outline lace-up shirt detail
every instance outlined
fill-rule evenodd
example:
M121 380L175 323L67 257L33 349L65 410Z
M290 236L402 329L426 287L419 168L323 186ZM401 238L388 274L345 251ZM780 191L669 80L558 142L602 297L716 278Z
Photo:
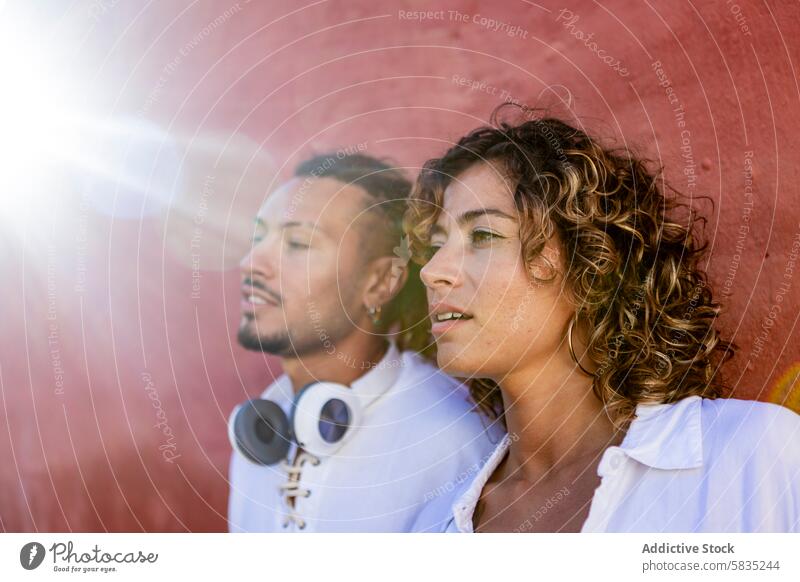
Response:
M308 462L315 466L320 463L320 459L308 452L302 451L295 458L294 463L290 464L285 460L280 462L280 468L286 472L288 476L287 481L279 486L288 510L282 527L287 527L292 521L301 529L305 528L305 520L296 512L295 501L295 497L309 497L311 490L300 486L300 479L303 464Z

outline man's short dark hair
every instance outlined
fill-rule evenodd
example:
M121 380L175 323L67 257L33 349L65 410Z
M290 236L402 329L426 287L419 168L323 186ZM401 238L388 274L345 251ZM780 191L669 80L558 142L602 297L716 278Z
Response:
M324 178L332 178L346 185L355 185L361 187L369 196L367 208L383 221L385 228L384 236L378 237L378 233L370 232L370 252L378 250L377 256L391 254L394 246L399 245L403 236L402 221L412 184L398 168L374 157L362 154L344 154L340 151L315 156L301 163L295 170L295 177Z

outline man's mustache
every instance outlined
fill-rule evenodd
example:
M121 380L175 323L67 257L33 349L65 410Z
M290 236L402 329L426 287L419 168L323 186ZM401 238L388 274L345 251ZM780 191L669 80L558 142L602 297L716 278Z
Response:
M282 304L282 299L280 295L267 287L262 283L256 280L246 276L243 280L243 285L248 285L262 292L267 295L279 304Z

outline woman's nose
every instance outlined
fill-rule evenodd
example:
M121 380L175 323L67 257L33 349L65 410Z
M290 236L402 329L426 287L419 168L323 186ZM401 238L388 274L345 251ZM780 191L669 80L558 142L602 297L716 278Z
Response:
M462 253L453 248L456 245L444 245L437 250L430 259L420 271L420 276L425 286L431 289L446 287L455 287L460 283L463 258Z

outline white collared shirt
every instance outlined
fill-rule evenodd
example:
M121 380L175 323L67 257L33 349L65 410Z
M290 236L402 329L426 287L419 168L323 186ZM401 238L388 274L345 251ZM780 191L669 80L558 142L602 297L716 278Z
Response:
M284 532L301 530L305 532L408 532L421 510L429 503L451 493L456 488L448 485L454 477L482 463L502 437L502 431L486 429L486 422L473 407L465 387L413 352L400 353L393 344L380 363L352 384L351 389L377 392L390 383L389 389L365 410L362 425L334 456L323 458L318 465L303 463L297 486L309 492L308 497L296 496L291 510L280 488L290 477L281 465L257 466L234 451L230 463L229 528L231 532ZM294 394L290 380L283 374L261 396L275 401L289 416ZM287 456L291 460L295 458L296 447L293 443ZM286 518L293 510L300 520Z
M735 399L704 399L693 395L672 404L640 405L622 443L605 449L597 470L601 482L594 493L588 517L581 532L800 532L800 416L778 405ZM414 531L473 532L473 514L484 486L505 455L512 441L507 434L472 480L463 484L452 505L431 504L415 523ZM535 516L520 516L520 531L531 530ZM550 506L555 509L559 500L553 498Z

